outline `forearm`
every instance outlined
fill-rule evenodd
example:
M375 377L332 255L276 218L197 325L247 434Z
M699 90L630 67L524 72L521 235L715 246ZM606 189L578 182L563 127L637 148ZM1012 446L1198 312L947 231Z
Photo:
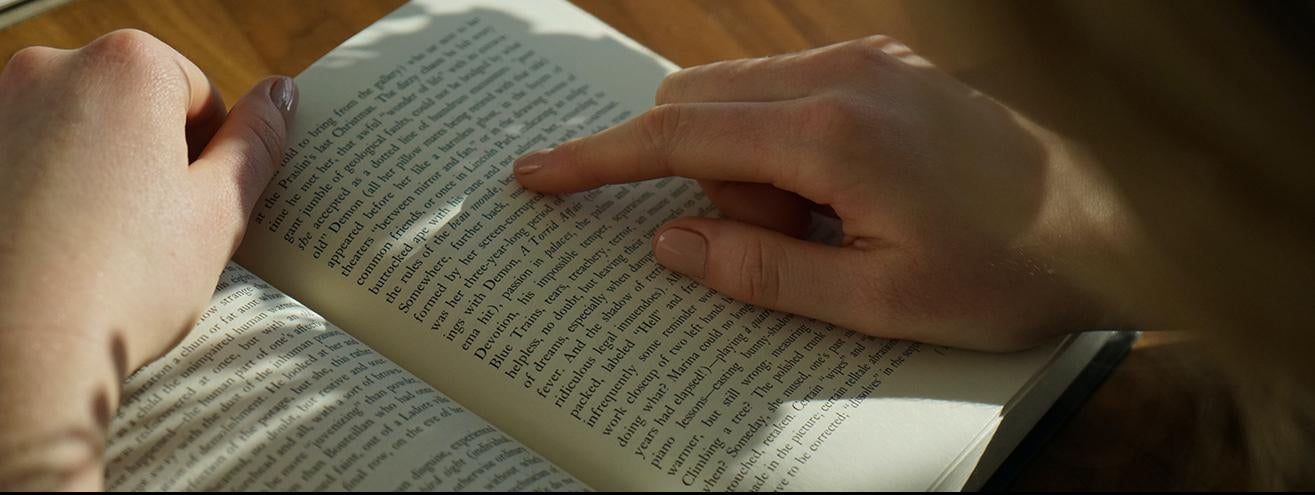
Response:
M0 490L100 490L103 486L103 453L109 424L120 397L120 379L125 368L123 347L109 338L107 333L74 332L61 328L0 328L0 395L4 397L4 407L0 407Z

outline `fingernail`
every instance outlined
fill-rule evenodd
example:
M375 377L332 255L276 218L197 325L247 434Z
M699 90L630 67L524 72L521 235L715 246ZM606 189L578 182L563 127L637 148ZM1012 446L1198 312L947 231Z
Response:
M658 238L655 249L655 256L658 262L673 270L695 278L703 279L707 252L707 240L700 234L689 230L678 228L669 228L661 233Z
M542 168L546 162L546 156L552 149L544 149L529 154L518 159L514 164L514 173L518 175L527 175L535 172Z
M287 117L294 110L297 100L297 90L294 82L291 78L284 76L278 76L271 86L270 91L271 102Z

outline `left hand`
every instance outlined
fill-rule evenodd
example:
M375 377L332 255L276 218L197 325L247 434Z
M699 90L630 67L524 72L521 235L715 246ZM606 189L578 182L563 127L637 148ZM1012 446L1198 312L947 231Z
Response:
M110 33L78 50L31 47L16 53L0 73L0 264L0 442L0 489L99 488L103 435L117 403L119 382L129 373L170 348L189 331L207 303L225 263L241 239L249 212L282 157L287 123L296 101L292 79L272 78L259 83L228 112L201 70L172 48L144 32L127 30Z
M241 238L251 208L282 156L286 120L294 102L292 80L278 77L261 82L229 112L200 69L166 44L139 31L116 31L76 51L30 47L15 54L0 77L0 154L6 161L0 171L0 274L0 331L76 332L97 341L113 334L126 344L130 369L163 352L190 327L207 302L222 269Z

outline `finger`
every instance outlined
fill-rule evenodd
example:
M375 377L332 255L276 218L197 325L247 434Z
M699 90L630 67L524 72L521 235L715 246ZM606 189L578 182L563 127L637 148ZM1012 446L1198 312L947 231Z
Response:
M210 92L195 115L189 113L186 126L186 136L189 153L189 162L193 162L197 159L224 122L228 114L222 97L215 86L209 85L208 78L207 83L210 87Z
M791 192L778 189L770 185L738 182L710 181L700 181L703 190L725 217L772 230L794 237L801 237L806 233L811 222L810 214L812 203Z
M816 48L796 53L760 58L722 61L681 70L667 76L659 86L655 99L657 104L708 102L762 102L795 99L817 95L837 87L867 80L864 76L870 72L864 69L887 60L917 60L927 63L905 46L892 38L884 36L873 36L867 38Z
M707 286L733 298L752 304L840 324L863 321L856 318L857 314L871 309L860 300L859 276L872 276L861 269L864 253L858 250L819 244L793 238L777 232L734 221L702 218L681 218L668 223L659 230L654 242L655 259L666 267L700 281Z
M215 219L217 224L229 229L239 238L255 202L271 178L283 156L288 126L297 102L295 83L288 77L273 77L259 83L237 102L210 143L192 167L199 195L214 198L214 209L222 218Z
M655 98L655 104L710 102L763 102L801 98L809 95L823 84L823 80L817 74L809 73L800 61L804 54L789 54L760 58L729 60L683 69L668 75L659 85Z
M186 121L185 129L189 155L189 163L195 161L224 122L227 115L227 110L223 97L202 70L189 59L167 44L156 40L158 47L178 68L186 83L186 93L188 98L185 117Z
M696 103L658 106L631 120L596 134L567 142L553 149L536 152L521 158L515 165L516 178L527 188L546 193L567 193L592 189L603 185L625 183L670 176L679 176L703 180L733 181L769 184L795 192L817 202L828 202L814 196L826 193L824 182L832 177L825 170L815 169L806 174L799 171L802 166L824 167L827 161L818 159L816 140L800 139L799 133L810 130L781 123L808 121L795 117L801 106L794 103Z

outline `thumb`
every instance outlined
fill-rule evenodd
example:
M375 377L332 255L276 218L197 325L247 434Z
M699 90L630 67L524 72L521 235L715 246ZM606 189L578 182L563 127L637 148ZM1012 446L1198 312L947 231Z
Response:
M831 246L799 239L768 229L730 220L702 218L681 218L665 224L658 232L654 241L655 259L666 267L698 280L707 286L735 299L755 305L814 318L841 325L859 321L856 308L861 308L863 265L862 252L851 248Z
M198 197L214 198L209 213L220 218L214 218L222 228L233 230L235 236L240 237L255 203L273 175L283 156L289 124L297 103L297 92L294 82L288 77L270 77L259 83L236 103L221 126L202 153L190 168L199 189Z

